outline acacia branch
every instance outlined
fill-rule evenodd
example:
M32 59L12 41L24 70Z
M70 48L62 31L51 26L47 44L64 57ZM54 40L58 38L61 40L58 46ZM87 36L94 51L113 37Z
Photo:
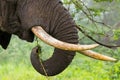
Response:
M93 19L93 17L88 7L83 3L83 1L80 0L77 1L81 2L84 7L87 9L88 12L89 12L89 14L82 9L81 10L84 13L89 20L93 22L98 23L104 25L110 28L110 26L109 26L103 22L100 22ZM77 7L80 8L81 8L80 5L79 5L76 2L72 0L73 4ZM89 15L91 15L89 16ZM91 16L91 17L90 17ZM92 17L92 18L91 17Z
M83 30L78 26L75 27L87 37L98 44L99 44L106 47L111 48L115 48L120 47L120 45L116 46L111 45L107 45L98 41L91 36L89 35Z

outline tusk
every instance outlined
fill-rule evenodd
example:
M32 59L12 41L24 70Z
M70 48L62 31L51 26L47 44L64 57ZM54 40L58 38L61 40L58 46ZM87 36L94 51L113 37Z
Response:
M108 56L103 55L99 53L95 52L91 50L87 50L83 51L77 51L82 54L90 57L96 59L106 61L115 61L113 62L117 61L118 61L118 60Z
M41 26L36 26L32 28L32 32L39 38L46 43L50 45L60 49L73 51L77 51L82 54L90 57L96 59L106 61L118 61L118 60L111 57L106 56L96 52L89 50L90 49L94 48L98 46L98 44L86 45L72 44L60 41L54 38L48 34L43 30Z
M64 42L61 41L54 38L44 31L42 27L40 26L36 26L32 28L32 32L40 39L46 43L57 48L64 50L77 51L88 50L94 48L98 46L98 44L86 45L72 44Z

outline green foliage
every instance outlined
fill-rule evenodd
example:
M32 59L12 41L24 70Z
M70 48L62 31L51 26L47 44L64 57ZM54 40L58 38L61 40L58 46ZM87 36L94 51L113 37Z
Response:
M68 0L64 0L64 4L72 4L72 1Z
M93 0L97 2L102 2L107 1L108 2L112 2L114 0Z
M118 40L120 36L120 29L116 29L118 30L113 30L114 36L113 35L114 40Z
M94 13L92 15L96 16L100 16L102 11L103 12L106 10L102 8L97 9L99 8L88 8L88 10L89 10Z
M120 62L118 62L115 64L114 65L111 70L109 74L110 76L110 80L119 80L120 78Z
M30 58L29 60L31 49L38 44L35 43L37 42L32 43L32 44L25 41L23 41L14 36L13 36L10 44L7 50L2 50L4 49L0 48L0 80L110 80L111 78L111 76L118 75L115 79L117 80L119 75L119 72L118 67L119 69L119 65L117 62L116 64L92 59L84 56L77 53L77 54L74 59L70 66L64 71L60 74L56 76L52 77L45 77L36 72L33 68L30 62ZM52 47L47 45L42 42L39 42L40 45L42 50L42 57L44 60L48 58L52 54L53 50L53 48ZM95 49L99 52L100 50L101 52L106 50L107 49L101 48ZM110 54L110 52L112 52L107 50Z
M115 1L119 2L120 0L93 0L96 2L111 2Z

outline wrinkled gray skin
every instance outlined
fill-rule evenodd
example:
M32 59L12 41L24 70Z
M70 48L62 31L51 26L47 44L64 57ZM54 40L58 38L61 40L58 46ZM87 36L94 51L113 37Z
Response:
M68 11L63 6L61 1L59 0L0 0L0 45L5 49L6 49L8 45L12 34L19 36L19 38L25 40L29 42L32 42L34 39L34 35L31 31L31 28L34 26L42 26L44 30L52 36L62 41L63 41L76 44L78 43L78 36L77 32L76 25L73 20ZM48 76L52 76L58 74L64 70L71 62L74 56L75 56L75 52L67 51L62 50L55 48L53 55L50 59L47 60L42 62L45 68L46 72ZM36 54L38 50L38 48L36 47L32 50L31 55L31 61L34 68L40 73L44 75L46 75L44 72L42 67L39 61L38 55Z

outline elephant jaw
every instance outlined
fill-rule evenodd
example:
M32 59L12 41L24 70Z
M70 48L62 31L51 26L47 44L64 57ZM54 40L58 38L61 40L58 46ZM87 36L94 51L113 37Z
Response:
M45 32L41 26L35 26L32 28L32 32L40 39L46 43L52 46L63 50L76 51L82 54L95 59L106 61L116 61L118 60L111 57L106 56L98 53L90 50L90 49L94 48L98 46L98 44L86 45L72 44L61 41L54 38Z

